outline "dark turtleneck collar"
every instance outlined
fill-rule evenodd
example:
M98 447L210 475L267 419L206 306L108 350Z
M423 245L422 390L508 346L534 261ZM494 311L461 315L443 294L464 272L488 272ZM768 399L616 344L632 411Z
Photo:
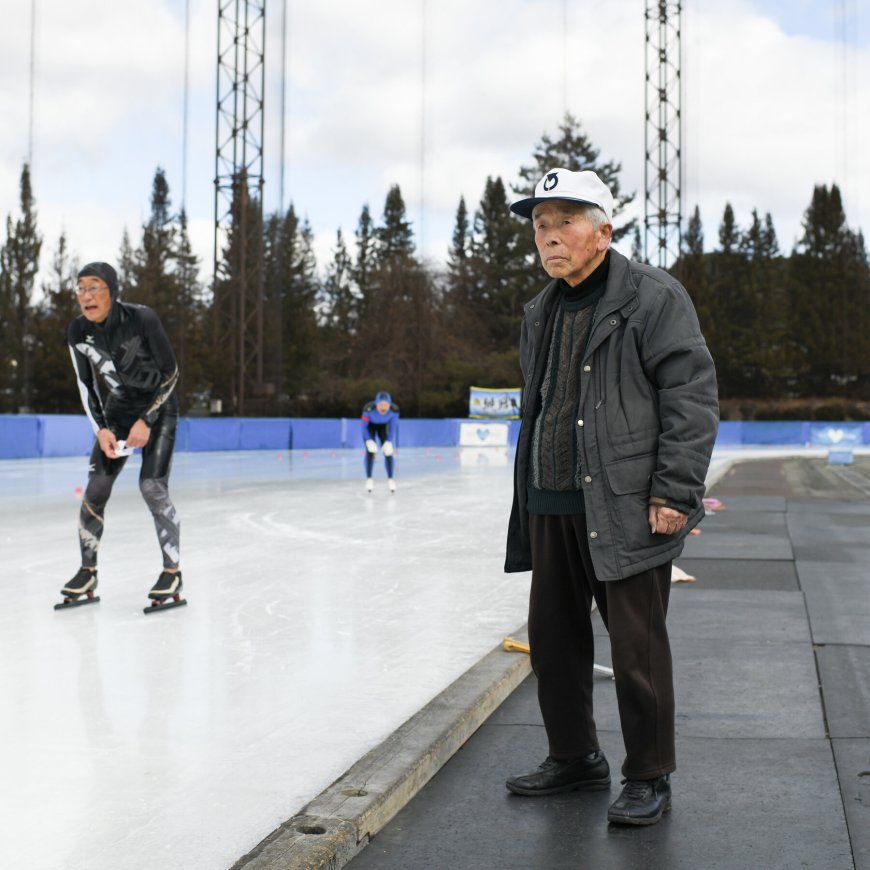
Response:
M563 298L567 301L575 302L603 289L608 277L610 261L610 249L608 248L602 261L591 274L578 284L573 287L562 279L560 281Z

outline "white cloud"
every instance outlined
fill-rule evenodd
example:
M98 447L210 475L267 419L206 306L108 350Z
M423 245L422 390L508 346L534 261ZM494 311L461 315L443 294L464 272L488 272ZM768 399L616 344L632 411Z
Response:
M399 182L418 238L431 258L444 258L460 196L475 210L487 176L501 176L509 186L545 131L553 135L566 107L576 116L603 158L623 163L622 188L638 192L633 214L642 215L644 174L644 5L633 1L506 0L496 6L476 0L427 2L425 43L422 37L422 4L405 0L288 0L285 197L311 223L321 266L329 259L339 225L350 243L363 203L378 220L389 185ZM684 210L700 205L710 248L727 200L744 226L752 208L771 213L782 244L791 247L815 183L839 182L852 226L870 224L870 197L860 195L870 182L866 104L870 104L870 48L859 38L844 51L828 18L811 19L810 3L801 5L800 27L783 26L784 5L762 15L762 0L719 3L691 0L683 6ZM108 5L95 0L39 0L38 13L34 186L47 251L54 247L62 227L81 257L116 255L125 226L135 242L147 213L154 168L165 167L176 207L182 200L183 3L178 0L118 0ZM186 198L191 230L206 276L212 265L216 11L212 0L193 0L191 6L189 135ZM17 208L18 173L27 152L29 111L29 3L15 3L7 11L0 39L9 86L0 88L0 217ZM268 15L265 157L265 207L275 210L279 200L280 7Z

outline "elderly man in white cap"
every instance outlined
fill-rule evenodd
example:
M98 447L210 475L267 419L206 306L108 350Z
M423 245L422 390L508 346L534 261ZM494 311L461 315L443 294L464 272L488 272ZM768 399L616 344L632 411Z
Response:
M540 179L533 196L512 203L511 211L532 221L541 264L552 280L524 309L519 356L525 384L515 466L514 499L507 540L506 572L532 570L528 628L532 662L550 751L538 770L506 780L511 793L530 796L610 788L610 769L598 742L592 704L594 641L590 610L594 598L609 634L624 747L623 790L607 811L611 824L644 825L655 824L671 806L670 773L676 769L672 663L666 624L672 560L681 552L685 537L703 516L704 483L719 421L715 371L687 291L665 271L628 260L611 248L613 196L595 172L555 168Z

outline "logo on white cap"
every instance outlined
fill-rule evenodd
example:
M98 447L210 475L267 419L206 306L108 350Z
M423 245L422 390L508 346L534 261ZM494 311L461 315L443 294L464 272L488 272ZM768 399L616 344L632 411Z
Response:
M553 189L557 186L558 182L558 173L552 172L547 174L544 180L543 185L543 190L548 191Z

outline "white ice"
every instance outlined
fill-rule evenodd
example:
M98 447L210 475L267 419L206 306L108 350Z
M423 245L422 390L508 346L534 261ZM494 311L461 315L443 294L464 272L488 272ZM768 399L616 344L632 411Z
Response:
M131 458L109 502L99 565L99 604L54 612L60 589L78 568L77 518L86 458L0 461L0 535L4 556L0 618L0 743L3 753L0 799L0 866L39 870L226 869L525 621L529 576L503 574L504 539L511 499L511 469L505 450L402 450L397 462L398 492L390 496L379 456L373 494L366 494L361 450L176 454L170 490L182 521L182 566L187 607L144 616L147 592L160 571L161 559L150 515L137 489L139 457Z
M218 870L229 867L526 620L529 575L502 573L505 534L511 499L511 462L503 449L428 449L400 451L397 494L390 496L379 457L373 494L366 495L361 450L177 454L170 489L182 521L182 563L188 607L145 616L146 594L161 569L153 523L137 489L139 457L131 458L109 503L100 561L100 604L54 612L60 589L78 567L76 490L86 483L86 458L0 461L0 538L4 559L0 621L0 866L38 870ZM715 455L710 478L720 475L733 457L801 452L730 449Z

